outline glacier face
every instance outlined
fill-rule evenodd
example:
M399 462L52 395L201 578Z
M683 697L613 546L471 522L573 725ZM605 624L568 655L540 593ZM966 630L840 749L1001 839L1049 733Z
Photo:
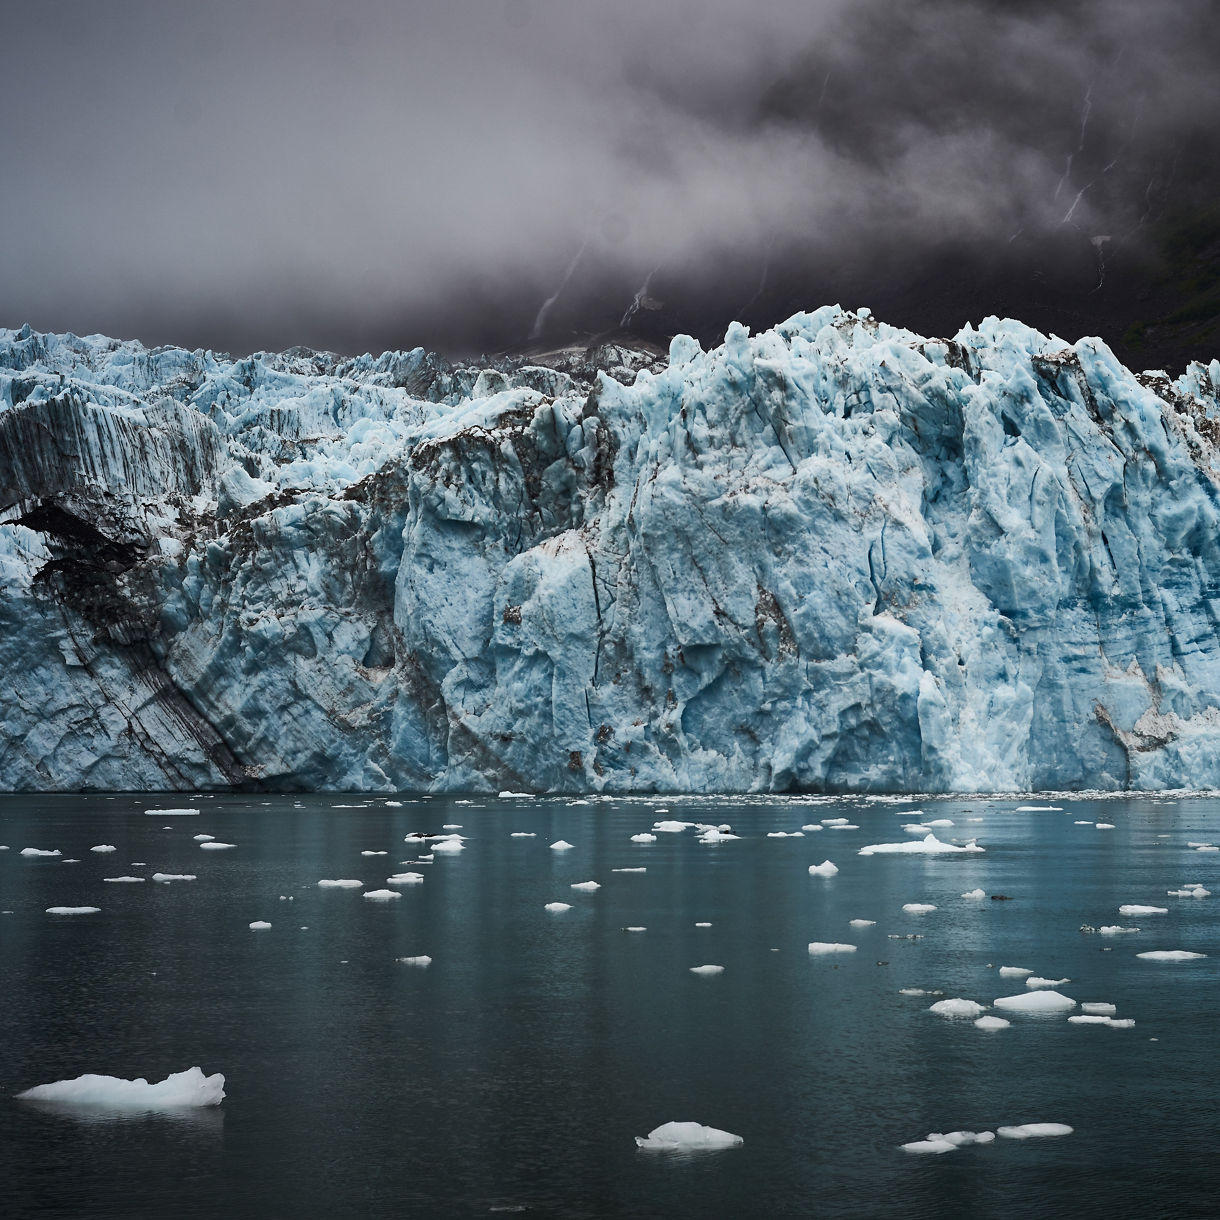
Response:
M464 368L417 351L345 360L301 350L240 360L108 340L0 330L0 775L2 789L270 787L364 789L979 791L1220 785L1220 361L1169 377L1131 374L1095 339L1068 346L1015 322L994 320L935 341L829 306L753 337L736 325L713 352L679 336L665 357L617 346Z

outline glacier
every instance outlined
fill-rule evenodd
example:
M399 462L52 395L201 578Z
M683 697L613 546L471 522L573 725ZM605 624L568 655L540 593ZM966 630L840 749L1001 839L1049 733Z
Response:
M420 350L347 359L303 349L242 359L107 339L0 329L0 788L8 791L255 788L387 791L1013 791L1220 787L1220 360L1178 375L1128 372L1098 339L1069 343L993 317L948 339L929 339L831 305L754 335L735 323L713 351L679 335L666 353L624 341L460 364Z

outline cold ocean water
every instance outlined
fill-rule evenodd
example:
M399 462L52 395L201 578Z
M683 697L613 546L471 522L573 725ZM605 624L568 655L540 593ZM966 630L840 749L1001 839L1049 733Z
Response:
M299 797L2 796L0 804L0 1059L0 1213L6 1216L136 1217L471 1216L510 1211L540 1216L1203 1217L1220 1211L1216 1108L1220 855L1188 844L1220 843L1220 801L1202 798L887 800L772 798L558 799ZM12 1099L22 1089L91 1072L155 1080L196 1065L227 1078L221 1107L151 1114L32 1105ZM991 1001L1028 990L999 966L1030 969L1079 1002L1111 1002L1131 1029L989 1010L1012 1021L995 1033L927 1011L942 997ZM1034 1122L1068 1123L1074 1133L913 1156L899 1147L929 1134ZM742 1135L742 1147L697 1153L639 1151L633 1139L670 1120L691 1120ZM949 819L930 831L946 843L977 838L984 853L858 856L861 846L918 839L902 825ZM701 843L696 828L631 842L664 818L731 826L740 839ZM410 831L465 834L465 850L414 864L427 845L403 840ZM384 902L362 897L408 869L425 877ZM1145 950L1188 950L1209 956L1175 963L1137 958ZM196 881L104 882L157 872L196 875ZM850 827L768 838L837 817ZM856 944L857 951L810 955L812 941ZM1167 907L1166 914L1120 916L1123 903ZM98 914L50 916L60 906L99 906ZM148 816L144 810L186 806L198 816ZM319 888L319 879L360 879L363 888ZM1139 933L1081 932L1082 925L1140 927ZM807 871L828 858L840 871L828 878ZM1194 882L1215 896L1168 896ZM201 833L234 847L203 850ZM22 857L27 846L63 855Z

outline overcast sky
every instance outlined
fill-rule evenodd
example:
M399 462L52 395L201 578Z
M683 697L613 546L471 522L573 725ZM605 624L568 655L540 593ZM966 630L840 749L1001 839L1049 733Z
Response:
M1184 197L1213 183L1219 107L1215 7L1209 0L955 1L947 0L350 0L341 6L316 0L39 0L7 9L0 97L6 137L0 208L0 323L244 350L306 343L349 351L429 343L474 346L528 336L543 302L571 275L544 323L557 326L583 302L617 316L652 270L672 285L745 293L780 265L809 267L812 298L820 265L878 267L965 245L997 252L1075 234L1138 242L1141 222L1171 189Z

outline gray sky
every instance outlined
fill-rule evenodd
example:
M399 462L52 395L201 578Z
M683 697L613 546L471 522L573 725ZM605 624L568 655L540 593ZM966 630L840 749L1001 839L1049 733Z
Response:
M350 351L437 342L474 346L527 336L543 301L573 272L548 321L623 312L647 273L659 267L671 291L748 296L780 268L806 268L813 308L822 269L858 266L863 304L870 278L943 249L1020 249L1072 233L1138 242L1141 220L1172 191L1205 190L1216 159L1215 115L1220 114L1214 5L1204 0L1121 0L970 3L863 0L350 0L342 6L310 0L39 0L7 11L0 102L7 138L0 212L0 323L244 350L303 342Z

